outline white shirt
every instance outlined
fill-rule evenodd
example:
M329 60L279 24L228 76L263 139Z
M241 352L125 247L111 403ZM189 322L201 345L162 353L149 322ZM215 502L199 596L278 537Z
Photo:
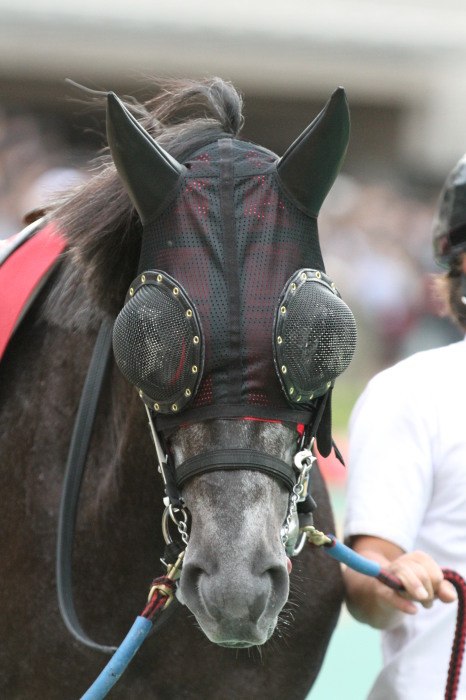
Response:
M442 568L451 568L466 578L466 339L447 346L417 353L374 377L356 404L350 423L350 447L348 471L347 506L344 529L345 537L365 534L389 540L406 551L421 550L432 556ZM420 606L416 616L405 615L401 624L393 630L381 632L384 666L369 696L370 700L442 700L444 694L456 619L457 604L444 604L436 600L432 608L426 610ZM458 700L466 700L466 667L462 672Z

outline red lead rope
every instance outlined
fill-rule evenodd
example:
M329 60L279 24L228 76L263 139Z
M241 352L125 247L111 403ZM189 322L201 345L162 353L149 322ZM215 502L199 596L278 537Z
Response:
M445 695L445 700L455 700L457 695L462 664L464 654L466 630L466 582L457 572L447 569L443 569L444 578L453 584L458 594L458 606L456 628L452 648Z

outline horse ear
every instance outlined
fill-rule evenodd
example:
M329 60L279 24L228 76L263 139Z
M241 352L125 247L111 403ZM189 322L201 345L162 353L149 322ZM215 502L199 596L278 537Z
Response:
M160 213L173 195L177 188L184 169L180 164L157 143L132 115L114 93L108 93L107 98L107 139L114 162L119 175L143 223Z
M322 111L287 150L277 164L277 172L282 185L295 202L311 216L317 216L322 204L337 176L344 158L349 140L350 128L350 119L345 90L341 87L336 89Z

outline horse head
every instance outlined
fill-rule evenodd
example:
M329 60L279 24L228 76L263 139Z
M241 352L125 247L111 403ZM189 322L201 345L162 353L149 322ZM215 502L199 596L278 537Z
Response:
M115 323L113 340L116 361L126 378L135 386L145 406L166 487L167 506L187 545L179 589L180 596L211 641L226 646L249 646L263 643L271 636L289 593L290 527L303 484L293 458L317 436L320 453L330 453L330 393L335 379L348 365L354 350L354 319L325 271L317 231L317 215L341 165L349 137L349 114L344 90L337 89L321 113L280 158L265 148L239 140L234 133L204 131L178 149L179 157L155 139L112 92L107 97L107 136L114 164L143 226L138 270Z

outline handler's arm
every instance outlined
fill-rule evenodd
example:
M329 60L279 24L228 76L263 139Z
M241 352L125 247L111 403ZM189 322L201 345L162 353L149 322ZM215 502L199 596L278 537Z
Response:
M418 609L413 601L420 603L425 607L430 607L435 597L445 603L452 602L457 598L454 587L448 581L444 580L442 570L430 556L420 551L406 553L397 546L383 539L367 536L352 537L351 546L358 554L380 563L383 568L401 580L407 592L399 593L374 578L360 574L347 567L344 572L346 591L347 607L355 619L379 629L388 629L399 623L402 614L416 614Z

